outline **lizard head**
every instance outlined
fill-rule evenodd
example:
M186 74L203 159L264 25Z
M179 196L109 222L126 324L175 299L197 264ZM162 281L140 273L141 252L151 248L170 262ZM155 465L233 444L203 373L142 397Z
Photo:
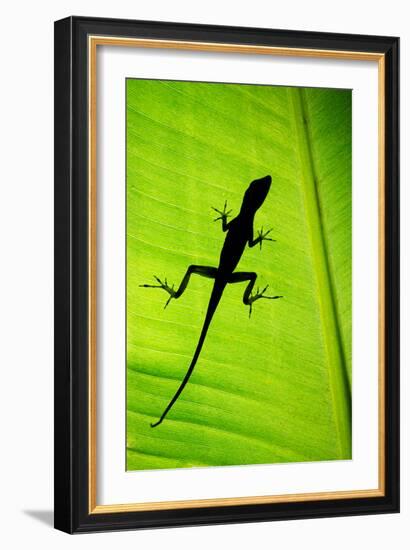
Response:
M272 176L268 175L264 177L252 181L249 186L244 195L242 206L245 210L255 212L261 207L267 196L271 185L271 177Z

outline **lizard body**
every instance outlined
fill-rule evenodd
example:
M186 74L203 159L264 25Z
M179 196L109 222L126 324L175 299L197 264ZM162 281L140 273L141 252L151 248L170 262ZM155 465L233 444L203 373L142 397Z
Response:
M170 295L165 305L166 308L172 298L177 299L182 295L188 284L191 274L195 274L214 279L214 283L200 336L194 354L187 372L178 389L157 422L151 424L152 428L158 426L164 419L180 395L190 378L198 359L214 314L222 297L225 288L227 284L249 281L243 296L243 303L250 306L249 317L252 310L252 303L259 298L274 299L282 298L282 296L264 296L267 286L261 291L257 290L254 296L252 292L257 276L255 272L234 272L247 245L252 247L258 244L262 245L263 240L273 241L268 235L271 231L263 232L263 227L258 233L258 237L254 239L253 223L256 212L262 205L269 191L271 183L271 176L266 177L252 181L245 193L239 214L232 221L227 221L231 211L226 212L226 201L223 211L213 209L220 215L213 221L222 220L222 230L227 233L221 252L218 267L190 265L177 290L169 286L166 279L164 283L156 276L159 285L151 285L145 284L139 286L153 288L160 288L164 290Z

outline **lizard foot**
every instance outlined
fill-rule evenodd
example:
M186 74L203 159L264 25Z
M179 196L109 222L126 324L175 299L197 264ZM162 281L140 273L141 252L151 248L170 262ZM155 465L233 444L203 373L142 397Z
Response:
M218 213L219 215L218 217L213 220L215 221L222 220L226 221L228 217L230 217L232 210L227 211L226 209L227 207L227 201L225 201L223 210L220 210L213 207L211 207L214 211Z
M262 244L263 240L275 242L275 239L273 239L267 236L271 233L272 229L270 229L264 232L263 227L257 232L257 238L259 241L259 245L261 250Z
M174 284L170 287L167 282L167 279L165 278L163 283L157 276L154 275L154 277L157 281L159 284L157 285L141 284L140 287L151 288L159 288L164 290L170 295L164 306L164 310L167 307L172 298L175 298L176 292L174 289Z
M256 293L253 295L251 294L248 299L249 311L249 318L251 317L252 309L252 304L257 300L262 298L267 299L279 299L284 297L282 296L265 296L265 293L268 288L269 285L266 285L260 292L259 290L259 286L256 290Z

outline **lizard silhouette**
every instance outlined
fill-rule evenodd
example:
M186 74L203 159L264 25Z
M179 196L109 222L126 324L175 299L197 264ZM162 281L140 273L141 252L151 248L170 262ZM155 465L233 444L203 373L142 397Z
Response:
M252 181L245 192L239 214L235 218L228 222L232 210L226 211L227 205L226 201L222 211L212 207L219 215L214 221L222 220L222 230L227 233L222 249L218 267L214 267L198 265L190 265L178 288L174 290L174 285L169 286L165 278L163 283L159 278L155 276L158 285L143 284L138 286L150 288L159 288L164 290L170 295L164 307L168 306L170 300L179 298L185 290L192 274L214 279L214 283L202 329L191 363L184 378L175 394L156 423L151 423L151 427L156 427L161 423L177 400L190 378L198 359L212 319L227 284L244 282L249 281L243 296L243 304L250 306L249 317L251 316L253 302L261 298L270 299L278 299L284 296L265 296L268 285L260 291L258 287L254 296L252 292L257 276L256 272L235 272L246 246L253 247L258 244L262 246L264 240L275 241L268 236L272 230L263 231L263 227L258 232L255 240L253 227L255 214L267 197L271 184L271 176L268 175L262 178Z

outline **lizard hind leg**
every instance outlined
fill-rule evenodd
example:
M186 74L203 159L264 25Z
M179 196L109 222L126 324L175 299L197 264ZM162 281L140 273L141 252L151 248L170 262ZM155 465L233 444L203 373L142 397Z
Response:
M252 295L252 291L255 284L258 275L254 272L238 272L232 274L228 282L231 283L236 283L249 281L249 282L244 292L243 299L243 303L249 306L249 317L251 317L252 309L252 304L257 300L262 298L269 299L276 299L283 298L283 296L265 296L265 293L268 288L268 285L265 286L261 292L258 287L256 293Z
M190 265L187 270L178 288L179 289L174 289L174 283L169 287L166 277L163 282L159 277L155 276L154 277L159 284L155 285L145 284L138 285L141 287L150 288L157 288L165 290L169 295L169 297L166 302L164 308L165 309L173 298L178 299L183 293L188 285L190 278L191 274L196 274L205 277L215 279L217 272L217 268L208 266Z

